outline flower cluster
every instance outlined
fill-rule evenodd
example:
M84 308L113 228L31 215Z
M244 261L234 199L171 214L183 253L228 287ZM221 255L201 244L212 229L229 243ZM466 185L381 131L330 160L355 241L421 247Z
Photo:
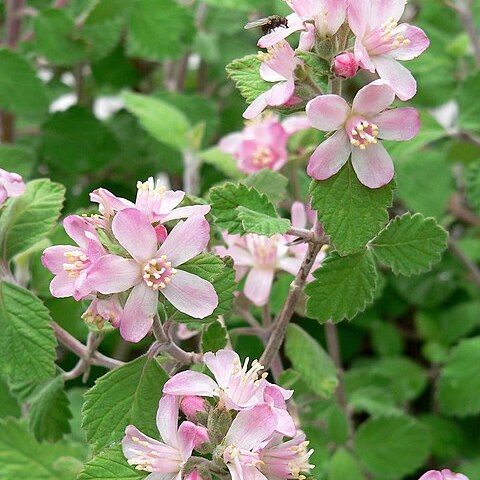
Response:
M9 198L13 197L17 197L23 194L25 190L25 185L20 175L16 173L9 172L0 168L0 206Z
M350 157L355 171L361 183L370 188L376 189L390 182L394 173L393 162L379 139L405 141L415 137L420 128L420 120L417 112L411 108L389 109L396 96L401 100L411 99L416 93L416 82L413 75L399 62L416 58L429 47L429 41L423 30L405 23L399 23L407 3L403 0L286 0L293 13L287 16L287 26L278 27L260 39L257 45L268 49L268 53L259 52L261 61L260 74L264 80L276 83L272 88L255 99L243 114L245 118L250 119L258 115L267 107L292 106L305 101L307 115L313 127L328 133L327 138L311 156L307 171L314 179L324 180L337 173ZM360 70L376 73L380 79L372 82L358 92L351 107L337 94L328 95L323 94L313 98L302 98L296 87L306 73L302 71L304 63L284 39L294 32L301 32L298 51L311 50L315 47L316 53L332 63L332 70L338 77L351 78ZM324 46L334 35L336 40L330 42L330 50ZM332 52L333 45L343 50ZM265 167L274 168L269 162L265 162Z
M77 245L60 245L47 248L42 255L42 262L55 276L50 285L52 296L65 297L73 296L76 300L93 299L83 316L86 321L101 328L106 321L119 328L124 340L138 342L150 332L160 295L167 300L178 310L195 318L203 318L211 314L218 304L218 298L214 288L209 282L182 269L182 265L205 250L210 239L210 226L203 216L210 210L208 205L178 207L184 197L184 192L168 190L155 183L151 177L146 183L139 182L136 203L115 196L106 189L98 189L91 194L92 200L100 204L100 214L90 217L71 215L64 219L64 226L67 233ZM180 219L186 219L178 221L169 232L164 223Z
M211 474L220 475L228 473L235 479L257 478L278 479L303 479L313 466L308 463L313 451L307 449L308 443L303 432L297 430L294 422L287 410L286 402L293 393L267 381L263 368L256 360L249 365L248 357L242 365L238 355L230 350L220 350L216 354L209 352L204 355L204 362L214 377L199 372L185 371L177 374L165 383L157 415L157 425L162 441L147 437L132 425L127 427L122 445L124 454L129 463L139 470L150 472L152 480L156 478L210 478ZM179 409L186 419L178 426ZM201 456L192 455L195 449Z

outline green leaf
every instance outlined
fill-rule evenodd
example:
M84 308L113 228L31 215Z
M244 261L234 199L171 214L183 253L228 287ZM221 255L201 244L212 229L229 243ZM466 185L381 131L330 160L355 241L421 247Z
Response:
M212 213L216 218L216 222L219 227L227 230L232 234L236 234L255 233L261 235L271 236L277 233L285 233L290 227L290 223L288 220L279 218L274 206L264 194L260 194L255 188L240 184L227 183L221 186L213 188L210 192L210 198L212 206Z
M415 275L429 271L433 264L440 261L442 252L446 249L448 240L448 233L431 218L426 218L422 215L406 213L401 217L397 217L392 221L386 227L370 244L377 258L383 263L389 266L396 275L400 274L408 276Z
M54 444L46 443L39 444L21 423L12 419L0 422L0 470L2 480L17 480L22 477L31 480L75 480L82 464L76 459L78 452L70 445L59 443Z
M7 417L20 417L21 413L21 409L16 398L11 392L7 382L5 379L0 377L0 419Z
M125 92L123 96L127 110L137 117L143 126L155 139L172 147L180 151L185 150L188 146L188 141L187 137L190 129L190 123L183 113L171 105L161 100L146 96L128 92Z
M324 92L328 91L329 82L329 78L332 74L330 62L327 61L315 53L309 52L297 51L295 55L303 61L305 66L306 66L307 74L311 76L314 81L320 88Z
M70 432L70 428L69 421L72 417L69 407L69 402L65 392L63 379L61 375L41 386L31 401L30 418L30 429L34 434L38 441L48 441L55 442L62 438L63 435Z
M381 230L388 220L387 208L392 205L392 193L395 185L393 180L390 184L378 189L369 189L360 183L350 163L348 163L341 171L329 179L322 181L313 181L310 188L312 206L317 212L319 220L340 255L352 253L360 250Z
M203 352L216 352L221 349L225 348L228 342L228 334L226 328L217 320L205 327L202 336L202 348Z
M64 10L51 8L43 10L35 19L34 23L35 41L36 50L52 64L65 66L74 65L85 57L86 53L86 44L78 39L74 20L67 15Z
M445 365L442 370L438 382L438 398L440 409L443 413L460 417L479 414L480 410L480 370L478 366L480 362L480 337L475 337L461 342L450 354Z
M155 419L159 401L162 395L162 388L168 376L155 359L147 356L143 356L123 366L113 370L97 380L94 386L85 395L82 426L86 431L88 441L93 445L95 450L98 451L122 439L127 425L133 424L148 435L156 436Z
M240 92L247 102L250 103L254 101L257 97L271 88L273 84L261 79L260 72L261 61L257 55L248 55L240 59L235 60L226 66L226 70L228 75L235 83Z
M284 176L278 173L268 169L264 169L256 173L249 176L241 182L249 187L253 187L262 194L265 194L272 203L276 204L282 200L286 194L288 182L288 179Z
M323 323L330 319L335 322L341 321L345 318L350 320L358 313L364 310L367 305L372 302L377 284L378 276L372 254L368 250L344 257L340 257L337 253L331 254L314 273L316 279L308 284L305 289L307 296L307 315L318 320Z
M414 472L423 465L429 454L430 448L429 431L415 419L405 416L397 416L372 419L368 420L360 426L356 434L355 443L355 450L360 459L371 473L385 479L399 479Z
M24 194L10 201L0 220L0 238L7 258L11 258L20 253L25 251L47 236L54 226L60 214L64 200L65 188L61 185L45 179L38 179L28 183Z
M466 171L465 178L466 187L468 200L470 205L474 208L477 213L480 214L480 160L471 164Z
M128 37L127 44L129 55L150 60L162 60L166 58L176 58L183 54L193 40L195 30L193 17L190 11L180 5L174 0L162 0L160 9L157 0L137 0L128 19Z
M354 457L345 449L342 448L337 450L333 456L329 467L328 480L364 480L364 476Z
M35 72L31 65L22 57L18 54L5 49L0 49L0 108L6 111L18 114L28 114L45 113L48 109L48 100L45 88L41 80L37 77Z
M480 131L480 107L477 102L471 100L480 94L480 72L469 75L461 86L458 94L459 112L459 123L461 128L468 131L470 130L478 132Z
M219 316L229 311L233 302L236 285L235 278L235 273L233 267L233 260L229 257L223 259L209 253L205 253L197 256L188 262L182 264L181 269L198 276L212 283L218 296L219 302L218 306L211 315L203 319L198 319L191 317L176 310L172 306L172 313L175 321L186 323L190 322L199 323L209 323L216 320Z
M3 333L0 337L0 368L2 372L14 380L41 380L51 377L54 372L56 342L53 330L50 325L51 319L48 311L41 301L28 291L3 281L0 285L0 329Z
M106 450L94 457L84 465L84 468L76 480L140 480L146 478L146 473L137 470L128 464L123 454L120 445Z
M221 152L216 146L211 148L200 152L199 157L203 162L212 166L215 168L228 178L233 179L240 179L245 175L241 172L240 172L235 161L231 155Z
M0 168L8 171L17 173L25 177L29 177L33 167L34 159L34 154L32 150L22 145L0 145Z
M329 398L334 392L338 384L335 366L330 358L317 341L297 325L290 324L287 331L285 347L287 356L288 356L295 370L301 374L302 378L312 391L324 398Z

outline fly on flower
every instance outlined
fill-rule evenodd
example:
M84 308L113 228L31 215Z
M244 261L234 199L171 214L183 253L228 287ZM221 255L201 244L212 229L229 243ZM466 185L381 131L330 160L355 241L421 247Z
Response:
M247 23L244 28L247 29L251 29L261 27L263 32L265 35L270 33L277 28L283 27L284 28L288 28L288 19L285 17L277 15L273 15L268 17L263 18Z

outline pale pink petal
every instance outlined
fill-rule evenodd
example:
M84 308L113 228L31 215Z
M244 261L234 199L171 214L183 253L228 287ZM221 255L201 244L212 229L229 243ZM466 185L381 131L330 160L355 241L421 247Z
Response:
M92 290L96 290L104 294L120 293L129 289L138 283L142 281L140 265L133 259L128 259L115 255L105 255L95 262L88 270L87 280L89 285Z
M126 199L116 196L108 190L103 188L99 188L90 193L90 200L93 202L99 203L101 212L109 215L113 214L113 211L120 211L126 208L132 208L136 205L130 201Z
M75 289L75 285L76 277L72 277L66 272L61 272L54 277L50 284L50 291L53 297L58 298L64 298L68 297L73 296Z
M296 433L296 426L291 416L287 410L278 408L273 408L273 411L276 416L277 420L277 425L275 431L285 436L294 437Z
M204 251L210 239L210 226L203 216L191 217L184 221L180 221L172 230L163 243L157 253L158 257L165 254L174 267L179 266Z
M272 32L265 35L260 38L257 45L262 48L267 48L273 45L278 43L292 34L305 28L302 20L294 13L287 16L287 28L281 27L277 28Z
M444 469L441 471L444 480L469 480L466 476L462 474L454 473L450 470L448 469Z
M295 200L291 208L291 216L292 226L296 228L306 228L307 224L307 218L306 211L304 203Z
M160 220L163 224L169 221L178 219L182 219L194 216L203 216L208 214L211 208L210 205L196 205L192 206L188 206L176 208Z
M179 447L178 436L178 431L179 398L177 396L169 395L163 395L159 402L156 418L156 424L162 440L168 445L176 447Z
M325 21L327 25L327 35L334 35L339 29L344 22L346 18L347 10L347 0L324 0L325 6L326 16Z
M379 137L386 140L408 141L415 137L418 133L421 127L421 122L419 114L415 108L409 107L404 107L385 111L372 119L372 122L376 124L379 130Z
M58 245L56 246L49 247L42 253L41 261L44 267L48 269L51 273L58 274L64 272L63 266L66 261L65 253L76 251L80 250L78 247L65 245Z
M75 285L75 289L73 294L73 298L77 301L79 301L84 298L91 293L92 289L88 283L87 274L87 270L82 270L76 278Z
M336 174L347 161L351 151L350 141L344 129L337 131L334 135L323 141L311 156L307 169L308 175L317 180L324 180Z
M322 131L328 132L340 129L345 123L351 111L350 107L344 99L337 95L322 95L324 96L319 96L308 102L306 109L307 116L312 126Z
M202 373L188 370L176 374L166 382L163 388L163 394L182 396L193 395L212 397L216 395L216 390L218 387L217 383L212 378Z
M444 480L443 476L440 471L435 471L431 470L422 475L419 480Z
M257 306L267 305L274 277L274 269L252 268L249 272L247 276L244 288L244 295Z
M241 132L236 132L227 135L220 140L218 147L223 153L235 154L240 145L243 140L244 136Z
M234 445L241 449L250 450L258 446L264 441L272 435L276 428L277 422L276 417L271 408L268 404L259 404L248 410L244 410L240 411L234 420L226 436L226 445Z
M292 78L287 81L280 82L275 85L268 91L266 93L265 99L268 105L273 106L281 106L286 104L291 98L294 94L295 88L294 78Z
M392 87L388 83L383 80L377 80L372 82L361 89L359 91L355 97L353 102L352 109L355 113L360 114L368 118L381 112L391 105L395 98L395 93Z
M279 264L279 268L293 275L297 274L300 268L303 259L299 257L285 257L280 260Z
M401 35L411 42L407 45L402 45L396 49L392 50L389 55L398 60L411 60L417 57L429 47L430 42L427 36L423 30L417 27L406 24L403 24L398 27L403 27L407 29Z
M385 22L391 19L397 22L402 17L406 4L405 0L374 0L373 3L369 18L369 23L371 28L379 27ZM350 0L350 3L354 3L359 0Z
M361 68L369 70L371 73L375 72L375 67L368 52L366 48L358 36L355 41L354 50L355 59L356 58L360 64Z
M212 284L196 275L178 269L176 274L171 277L171 282L161 292L170 303L181 312L199 319L204 318L212 314L218 304L218 296Z
M116 214L112 222L112 230L117 240L132 256L136 260L141 263L153 258L157 250L157 245L156 234L154 229L145 213L136 209L130 208L121 211Z
M315 32L315 26L310 23L305 24L306 31L300 33L300 37L299 41L298 50L308 52L312 50L315 44L316 35Z
M392 57L388 55L379 55L381 56L372 57L372 61L374 64L378 75L383 79L389 82L398 97L404 101L411 99L416 94L417 88L417 83L411 72Z
M153 323L153 318L157 310L158 296L158 292L149 287L143 282L141 282L133 288L126 302L120 322L120 332L122 337L127 341L136 343L143 339L148 333Z
M267 106L266 97L266 93L263 93L256 98L247 108L243 114L243 118L248 119L252 119L254 118L264 111Z
M22 178L19 174L10 172L0 169L4 174L0 174L0 185L4 188L6 192L8 197L16 197L21 196L25 192L26 186Z
M8 193L5 187L5 186L0 184L0 205L2 205L9 197Z
M368 23L370 16L370 11L371 5L370 0L350 0L348 7L348 23L352 31L357 38L361 39L365 34L367 30Z
M178 442L183 461L187 461L191 456L194 447L197 434L197 426L193 423L189 421L184 421L180 426L178 430Z
M88 240L86 236L86 232L90 232L91 234L96 235L95 229L87 222L85 218L77 215L69 215L64 219L63 224L65 230L68 235L80 246L86 249L88 245Z
M285 119L281 124L288 136L292 135L299 131L310 128L311 126L309 119L303 115L291 115Z
M323 5L323 0L318 1L316 0L286 0L287 3L294 12L300 17L304 20L312 20L318 12Z
M352 164L357 176L361 183L370 188L374 189L379 188L387 184L392 180L394 173L394 167L391 157L381 143L369 145L364 151L358 148L354 148L352 152Z
M130 460L138 457L138 453L139 449L142 453L148 454L150 450L142 445L139 441L134 441L133 438L135 438L143 442L147 442L150 444L157 446L161 446L161 442L150 437L144 434L133 425L128 425L125 431L125 435L122 441L122 447L123 453L127 460Z
M225 255L231 256L233 258L235 266L253 266L253 261L251 253L246 249L239 246L234 245L225 250Z
M285 76L272 68L271 68L269 64L265 62L263 62L260 66L259 72L262 79L269 82L281 82L286 80Z
M158 244L162 244L164 242L168 235L168 233L167 229L162 225L160 224L155 226L155 230L157 242Z
M222 349L215 353L209 352L205 353L204 358L204 362L215 377L218 384L221 388L226 388L228 385L232 374L235 367L235 363L240 361L238 354L232 350Z
M181 472L177 473L179 474L173 473L151 472L146 478L145 476L145 480L181 480Z
M173 191L169 190L164 193L159 210L154 213L161 214L167 214L181 203L185 196L185 192L181 191Z

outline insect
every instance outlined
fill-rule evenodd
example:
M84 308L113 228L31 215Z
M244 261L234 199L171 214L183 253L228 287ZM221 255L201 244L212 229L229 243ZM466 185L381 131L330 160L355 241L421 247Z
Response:
M285 17L277 15L273 15L268 17L263 18L250 22L244 26L245 29L251 29L261 27L264 34L270 33L275 29L281 27L288 28L288 21Z

